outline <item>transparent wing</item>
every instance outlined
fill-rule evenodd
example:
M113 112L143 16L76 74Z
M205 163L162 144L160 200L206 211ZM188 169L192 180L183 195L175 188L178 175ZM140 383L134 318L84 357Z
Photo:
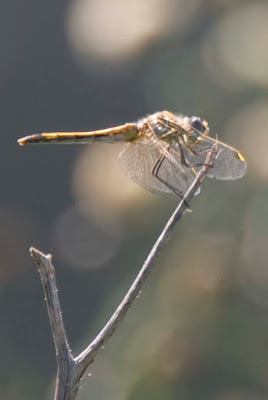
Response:
M153 144L145 138L143 138L128 144L124 150L119 154L119 162L122 169L128 177L148 190L155 192L168 193L175 193L153 175L152 171L159 158L163 152L163 148L167 150L168 146L167 142L161 141L161 147ZM170 157L165 157L158 174L161 179L183 194L185 194L195 177L191 169L192 168L184 167L181 164L180 154L172 147L169 150ZM196 194L200 193L199 189Z
M191 144L191 148L199 155L192 154L185 146L183 151L186 159L188 163L193 164L200 164L204 163L207 155L207 151L212 148L212 146L217 142L217 149L216 147L217 154L213 163L213 167L208 170L207 177L214 178L222 180L232 180L240 178L245 174L246 170L246 163L241 153L235 149L217 140L210 137L203 136L201 140L198 144L192 145ZM202 167L197 167L196 169L197 171Z

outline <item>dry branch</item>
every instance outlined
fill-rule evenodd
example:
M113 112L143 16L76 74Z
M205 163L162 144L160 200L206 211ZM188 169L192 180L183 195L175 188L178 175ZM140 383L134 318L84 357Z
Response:
M115 331L138 295L155 264L158 254L168 239L176 224L181 218L191 201L204 179L209 168L212 166L215 155L216 144L207 155L206 160L189 189L168 221L149 254L145 262L119 306L106 324L93 341L89 344L87 348L74 358L71 352L66 335L61 310L55 276L55 271L51 261L51 255L45 255L33 247L29 250L36 264L44 290L50 324L52 332L56 352L57 368L57 376L54 400L75 400L77 395L80 382L87 368L93 361L98 352Z

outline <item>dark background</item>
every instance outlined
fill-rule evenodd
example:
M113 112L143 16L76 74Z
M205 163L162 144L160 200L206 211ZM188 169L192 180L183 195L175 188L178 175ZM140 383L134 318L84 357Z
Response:
M0 210L0 397L6 400L52 399L56 369L53 345L40 283L28 250L31 245L53 254L64 318L71 346L76 354L96 335L121 299L178 200L151 194L128 180L119 169L117 159L121 145L19 147L16 141L19 137L36 132L98 129L136 120L152 112L164 109L189 115L200 115L209 121L212 134L240 149L248 160L248 174L240 181L206 181L199 196L194 200L191 213L186 214L158 260L156 269L121 327L90 368L92 376L84 382L78 399L193 400L260 400L268 397L268 270L267 266L268 226L267 206L268 196L267 118L268 54L267 1L189 0L82 0L70 1L11 0L0 3L0 166L1 187Z

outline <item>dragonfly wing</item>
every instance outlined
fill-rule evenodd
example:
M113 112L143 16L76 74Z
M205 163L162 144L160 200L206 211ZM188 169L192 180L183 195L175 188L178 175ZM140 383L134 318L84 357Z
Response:
M217 144L216 151L217 153L214 160L213 165L208 171L207 176L211 178L214 178L222 180L232 180L240 178L245 174L246 170L246 163L241 153L235 149L215 139L209 137L203 136L201 141L197 144L190 147L199 154L197 155L192 154L189 150L185 151L187 162L195 164L200 163L204 163L207 155L207 150L211 149L215 143ZM196 167L197 171L202 167Z
M161 146L154 145L145 138L129 143L119 155L119 162L122 169L127 176L134 181L150 191L164 193L175 193L157 178L153 174L153 169L163 152L163 148L167 150L168 146L167 142L161 141ZM170 156L165 157L160 167L158 175L161 180L167 183L181 193L185 194L195 177L190 168L181 166L180 154L172 148L168 150ZM198 194L200 190L196 193Z

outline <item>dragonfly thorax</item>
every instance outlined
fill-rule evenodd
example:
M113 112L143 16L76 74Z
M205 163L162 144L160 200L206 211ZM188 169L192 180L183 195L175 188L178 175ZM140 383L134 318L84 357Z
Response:
M164 124L162 120L158 118L156 118L150 121L150 128L153 132L158 138L163 138L165 135L166 134L170 133L170 128L169 126Z

